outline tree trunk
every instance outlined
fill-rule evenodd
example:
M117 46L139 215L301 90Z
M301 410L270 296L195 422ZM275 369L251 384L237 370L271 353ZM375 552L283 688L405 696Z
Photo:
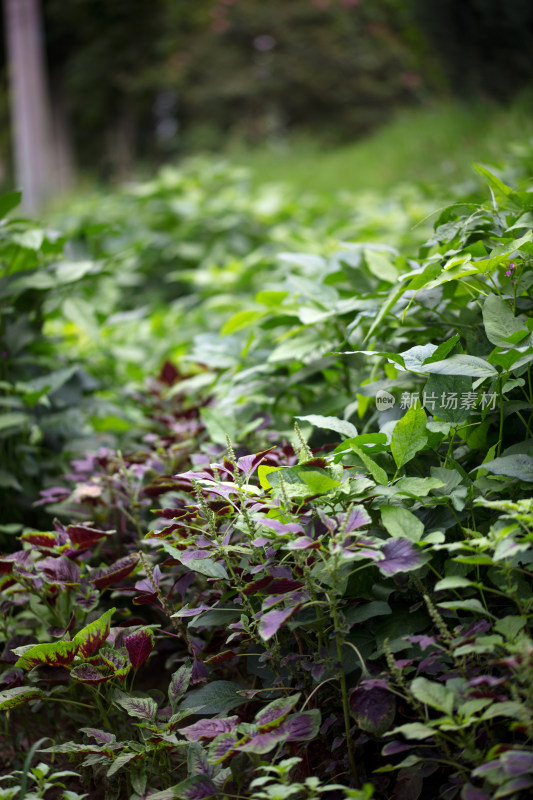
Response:
M49 103L47 93L41 12L39 0L4 0L5 22L9 68L11 110L16 183L23 193L23 209L30 215L38 214L48 198L52 196L54 188L54 175L51 143Z

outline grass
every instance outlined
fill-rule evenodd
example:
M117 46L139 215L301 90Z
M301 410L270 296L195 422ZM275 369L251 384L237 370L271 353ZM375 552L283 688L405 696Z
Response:
M507 108L481 103L474 105L442 104L429 108L402 112L390 123L368 138L334 149L328 149L309 139L295 140L287 144L253 149L235 146L228 152L231 162L251 169L254 183L288 182L300 189L334 194L339 190L357 191L374 190L383 192L393 185L407 181L437 184L457 183L472 177L472 161L496 163L504 161L514 144L533 136L533 114L529 97L522 97Z

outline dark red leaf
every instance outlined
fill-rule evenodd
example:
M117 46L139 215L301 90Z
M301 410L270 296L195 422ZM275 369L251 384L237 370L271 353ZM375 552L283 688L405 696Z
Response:
M130 574L135 568L138 562L138 555L130 555L118 560L114 565L106 569L96 570L92 573L93 576L90 581L96 589L103 589L115 584Z
M140 666L145 663L153 649L154 643L154 639L152 631L148 628L144 628L129 635L125 640L125 646L127 650L130 661L135 670Z
M116 532L112 531L99 530L86 525L69 525L67 528L67 533L73 546L78 549L86 548L91 546L101 539L112 535Z

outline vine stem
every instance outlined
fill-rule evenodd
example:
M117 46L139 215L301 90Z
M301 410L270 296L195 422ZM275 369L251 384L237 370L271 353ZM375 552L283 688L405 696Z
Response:
M336 605L332 603L332 612L334 623L337 658L339 662L339 671L338 673L341 691L346 741L350 771L356 788L360 788L360 781L354 755L353 744L350 733L351 722L348 696L346 680L342 665L342 636L338 633L339 627L339 623Z

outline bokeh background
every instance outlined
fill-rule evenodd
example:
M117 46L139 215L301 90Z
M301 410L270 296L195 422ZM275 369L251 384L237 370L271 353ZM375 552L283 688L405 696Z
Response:
M393 130L391 151L372 176L365 175L366 156L326 164L333 181L356 182L386 183L401 165L419 171L437 149L442 170L458 170L457 140L467 154L471 138L479 152L478 140L499 128L503 138L523 136L529 123L533 72L533 2L527 0L157 0L4 0L2 63L0 165L4 187L21 182L17 158L16 95L25 78L42 97L41 117L29 124L33 150L40 147L39 165L50 164L40 196L74 188L81 180L120 181L165 162L205 150L224 153L257 169L260 179L286 177L287 158L301 181L318 156L352 146L401 118L404 124ZM411 165L410 143L415 139L421 165ZM24 43L14 48L18 28ZM29 103L37 114L41 99ZM327 182L319 168L315 179Z

